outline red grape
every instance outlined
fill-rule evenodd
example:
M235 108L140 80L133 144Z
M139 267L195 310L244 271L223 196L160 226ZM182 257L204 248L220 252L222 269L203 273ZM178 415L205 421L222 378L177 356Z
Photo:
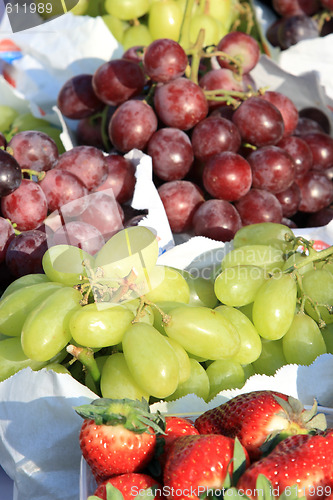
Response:
M321 125L317 121L312 119L313 118L305 117L299 117L299 119L296 127L294 131L294 135L301 136L301 137L309 133L322 133L325 131L324 130Z
M45 173L45 177L39 183L45 194L49 211L53 211L57 210L61 207L88 194L88 190L78 177L68 171L57 169L53 169ZM70 206L73 209L68 212L68 207L66 212L68 216L73 216L78 215L83 208L82 202Z
M33 181L25 179L23 179L20 186L15 191L1 199L1 210L3 215L17 225L17 229L20 231L25 231L35 229L43 222L47 215L48 209L46 197L40 185Z
M220 68L218 69L212 69L208 71L199 79L199 83L200 87L207 91L213 90L218 90L222 89L225 91L231 91L244 92L246 89L243 79L236 77L235 73L230 70L226 68ZM210 97L206 94L210 110L222 105L221 104L221 97L223 93L219 94L217 91L214 97Z
M188 64L188 59L184 50L180 44L173 40L165 38L155 40L145 48L143 60L143 67L147 75L155 82L167 82L183 75Z
M102 191L91 194L88 198L88 204L83 212L79 216L79 220L97 228L106 241L114 234L123 228L123 212L120 205L115 198L112 190Z
M261 97L266 100L272 103L281 113L283 119L284 125L284 136L291 135L295 129L297 125L299 116L298 111L295 105L292 100L285 95L279 92L273 91L266 91Z
M281 223L282 219L282 208L280 203L274 194L268 191L261 189L251 188L247 194L239 200L235 202L235 206L241 217L243 225L265 222L272 222Z
M67 171L79 178L89 191L94 189L104 182L107 176L108 171L104 156L102 151L92 146L83 145L81 146L76 146L60 155L54 168Z
M242 224L241 218L234 205L227 201L218 199L210 199L201 204L195 212L193 218L193 227L195 235L208 237L223 242L232 240L236 232L241 228Z
M233 152L222 152L208 159L204 167L203 174L203 183L205 188L213 198L222 199L228 201L233 201L237 200L246 194L250 190L252 182L252 174L251 167L247 160L238 154Z
M102 110L105 105L97 96L93 90L92 81L93 75L89 74L80 74L71 78L64 83L58 94L57 103L60 110L64 116L70 119L80 119L88 117L101 110Z
M295 176L295 166L292 157L284 150L276 146L265 146L256 150L255 150L248 155L247 159L251 166L252 172L252 186L255 188L264 189L273 193L281 192L290 187L294 180Z
M10 153L0 149L0 197L8 195L16 190L20 186L22 179L22 172L20 166L13 156Z
M294 215L297 211L299 207L301 199L301 194L299 186L295 182L289 187L284 191L274 194L279 201L282 207L283 216L288 218Z
M318 227L326 225L333 220L333 207L325 207L320 210L310 215L309 220L308 218L307 225L310 227Z
M287 137L283 137L277 144L277 146L283 149L293 158L295 167L295 177L300 177L310 170L313 164L313 158L311 149L302 137L292 135Z
M141 67L135 62L122 58L120 59L113 59L102 64L94 73L92 83L94 91L100 100L109 105L116 105L124 102L128 99L139 94L143 90L145 83L145 76Z
M31 169L37 171L47 171L54 167L59 155L57 146L54 140L45 133L34 130L29 131L23 131L16 133L8 143L8 148L10 148L14 157L17 161L22 169Z
M148 143L147 152L152 158L153 170L157 177L165 181L169 181L183 179L190 169L194 159L193 151L190 139L186 133L179 129L171 127L166 127L158 130L153 134Z
M301 192L301 201L298 209L303 212L310 213L316 212L330 205L333 200L333 184L326 176L324 172L313 170L311 170L302 177L296 180Z
M284 133L284 125L283 118L280 112L274 105L260 97L251 97L240 104L233 114L232 120L238 128L243 140L255 146L259 147L276 144L282 137Z
M184 77L180 77L168 82L157 86L154 96L154 102L155 110L158 116L163 123L168 126L178 128L182 130L188 130L195 126L198 122L207 116L208 110L208 103L204 93L200 86L189 80Z
M241 31L231 31L222 38L217 45L217 50L222 52L233 58L238 60L239 67L232 61L225 57L217 56L217 60L220 66L240 73L249 73L258 63L260 55L260 50L259 45L256 39L250 35Z
M313 133L302 136L311 150L313 158L313 165L312 169L322 171L333 166L333 138L327 134L323 133Z
M69 221L54 232L52 239L52 245L71 245L82 249L89 254L93 255L101 249L105 242L103 236L97 228L87 223L80 221Z
M182 180L178 180L174 181L166 182L158 188L158 192L164 207L172 232L176 233L180 233L191 229L193 216L197 208L205 201L202 193L198 186L190 181Z
M303 14L299 14L287 18L283 18L278 28L278 33L279 47L283 50L287 49L292 46L303 40L313 39L319 37L319 29L318 25L315 20L311 17Z
M321 127L325 133L330 134L331 130L331 125L326 113L324 113L321 109L314 107L310 107L302 108L299 112L299 117L303 118L304 117L309 118L317 122Z
M11 239L14 235L15 234L14 229L10 221L2 217L0 217L0 263L4 262L6 254L6 251Z
M43 273L42 260L44 254L48 247L46 233L36 229L24 231L14 237L10 242L7 249L5 262L12 275L17 278L28 274Z
M125 153L135 148L140 150L144 150L153 133L157 130L158 122L155 112L145 101L135 100L129 100L120 105L112 116L108 129L109 137L114 147L119 151Z
M280 16L285 17L296 16L294 15L303 14L312 15L316 13L319 9L320 4L318 0L273 0L272 4L273 8Z
M117 201L122 204L128 201L132 198L134 192L136 181L135 172L135 168L130 160L118 154L109 154L105 159L108 169L108 175L104 183L98 186L94 191L103 191L111 188Z
M87 145L96 147L100 149L104 149L104 144L102 134L102 119L99 115L98 117L89 117L80 119L77 123L76 132L76 139L78 145Z
M200 121L193 129L191 137L193 151L196 158L202 161L206 161L212 156L224 151L230 151L237 152L241 144L241 137L237 127L233 122L216 114L215 115L209 116Z

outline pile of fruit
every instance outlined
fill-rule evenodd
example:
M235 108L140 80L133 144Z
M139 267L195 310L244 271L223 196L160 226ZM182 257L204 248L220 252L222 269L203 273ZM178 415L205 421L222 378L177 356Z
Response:
M283 50L287 49L301 41L325 36L333 33L333 4L332 0L312 0L308 1L298 0L293 1L283 0L273 0L272 2L268 1L263 2L273 9L274 13L277 15L277 19L269 26L266 32L267 38L272 45Z
M0 348L2 381L26 366L37 370L46 366L69 373L100 396L111 398L145 399L151 403L157 400L174 400L192 392L208 402L222 390L242 387L249 376L255 373L273 375L279 367L289 363L309 365L320 355L328 352L333 353L333 260L333 246L317 252L305 238L296 238L287 226L270 223L242 227L235 235L233 249L222 258L211 280L167 266L157 265L158 243L154 233L143 226L134 226L120 231L110 238L94 256L77 247L65 244L48 247L42 259L43 273L29 274L15 280L7 287L0 301Z
M123 154L134 148L144 151L152 158L154 180L163 203L173 232L207 236L224 241L231 240L238 229L243 225L261 222L282 222L293 227L309 225L323 225L332 218L331 204L333 200L332 169L333 163L333 139L330 135L330 122L323 112L307 109L298 110L292 100L279 92L256 88L250 73L258 63L260 56L260 46L252 36L240 31L233 31L225 35L216 46L205 47L203 34L186 53L181 44L169 39L157 39L146 47L128 49L122 57L102 64L93 75L81 74L72 78L65 83L58 96L58 106L65 117L78 120L77 135L79 143L88 142L98 147L103 143L106 151ZM314 224L313 215L319 213Z
M311 410L305 410L299 400L275 391L252 391L235 397L215 408L206 411L192 420L183 416L162 415L158 412L153 414L145 401L100 399L74 409L84 419L79 436L81 451L96 481L94 494L87 500L109 500L115 496L129 500L138 496L184 500L210 497L214 498L225 497L252 499L293 498L332 498L333 458L333 430L327 427L325 416L317 412L316 403Z

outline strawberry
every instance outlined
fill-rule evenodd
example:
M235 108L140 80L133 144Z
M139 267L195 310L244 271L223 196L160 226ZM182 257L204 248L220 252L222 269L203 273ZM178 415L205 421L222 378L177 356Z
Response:
M156 433L163 433L164 421L159 413L155 414L150 413L149 404L145 401L131 400L127 399L115 400L104 398L100 398L87 405L83 405L75 408L76 412L84 419L80 432L79 441L82 454L91 469L95 479L99 482L112 476L125 473L142 471L154 455L156 443Z
M158 482L149 475L141 473L127 473L112 477L102 482L97 488L94 493L94 496L103 500L111 500L112 493L114 490L107 485L111 485L119 491L122 495L124 500L133 500L138 495L142 497L145 490L152 489L149 496L151 500L161 497L162 487ZM156 496L151 492L156 488ZM111 490L111 493L107 494L107 490Z
M247 461L245 453L242 453L240 459L233 454L236 449L235 442L232 438L220 435L211 434L209 435L187 435L179 437L171 444L167 457L163 473L163 479L166 495L181 500L195 500L207 490L221 490L229 479L236 471L236 467L244 468Z
M333 428L323 432L312 435L293 435L280 442L269 455L252 464L240 478L236 487L247 496L254 499L258 496L258 479L262 475L270 481L270 488L274 497L279 497L285 490L289 497L291 492L295 493L298 487L298 496L303 496L309 499L327 498L332 496L333 488Z
M169 415L170 416L165 416L165 435L157 437L162 443L163 449L158 455L158 459L160 464L162 468L164 467L166 458L171 445L178 437L186 435L198 435L199 431L194 427L194 422L187 418Z
M248 451L251 461L258 460L262 455L265 449L269 451L279 441L292 434L306 434L315 429L325 430L326 426L326 420L323 414L317 414L317 407L316 402L311 410L305 411L303 406L299 400L278 392L265 390L260 390L239 395L217 407L209 410L200 415L195 422L195 426L201 434L208 434L213 433L226 435L233 438L237 437L241 443Z

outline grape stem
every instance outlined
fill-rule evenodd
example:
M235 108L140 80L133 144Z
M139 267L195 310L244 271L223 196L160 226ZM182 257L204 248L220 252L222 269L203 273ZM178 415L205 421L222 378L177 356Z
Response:
M78 347L71 344L66 347L66 351L71 355L77 360L81 362L84 367L90 374L97 388L100 382L101 374L96 361L94 357L94 352L91 348L85 347Z
M154 307L160 314L162 316L162 320L164 324L166 324L170 321L171 317L167 314L155 303L147 299L143 296L140 296L140 303L138 307L136 315L132 322L133 323L139 322L145 307L148 306Z
M316 252L312 253L304 258L303 261L296 264L294 264L282 272L286 273L290 273L301 268L310 263L322 261L326 260L330 257L333 256L333 246L331 246L323 250L319 251L321 252ZM297 240L305 245L309 243L308 241L302 238L298 238Z
M30 169L21 169L22 173L23 174L27 174L31 181L34 176L37 177L37 180L40 181L45 177L46 173L43 171L38 171Z

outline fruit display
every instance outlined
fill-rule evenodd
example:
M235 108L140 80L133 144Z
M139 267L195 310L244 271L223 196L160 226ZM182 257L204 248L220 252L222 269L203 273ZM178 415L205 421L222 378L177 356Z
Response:
M313 224L313 217L317 215L317 225L324 225L330 220L333 191L331 172L333 161L333 140L329 115L314 107L298 109L292 99L278 91L257 87L250 73L258 64L260 57L260 46L254 37L241 31L232 31L223 36L216 45L205 47L202 37L186 52L179 43L170 39L158 38L147 46L126 51L121 58L105 62L91 75L78 75L66 82L58 94L58 107L65 117L77 120L77 139L82 144L81 126L87 128L87 119L93 132L90 136L96 146L104 143L103 150L124 154L134 148L142 150L152 158L154 180L174 234L181 233L204 236L223 241L230 241L238 229L245 225L263 222L283 223L293 227L302 227Z
M111 495L122 494L123 498L130 498L140 495L160 498L197 499L207 495L217 497L222 495L248 499L261 498L293 498L330 497L332 485L332 429L327 426L325 415L318 412L316 402L310 410L305 410L300 400L276 391L258 390L239 395L215 407L192 416L166 414L150 409L146 401L123 399L98 399L74 409L83 419L78 437L81 451L88 470L95 480L90 489L88 500L111 499Z
M303 40L307 40L325 36L333 33L333 25L332 21L333 13L333 4L331 0L316 0L305 2L298 0L291 2L284 0L273 0L272 2L264 1L272 10L276 16L276 20L266 29L266 36L271 45L280 49L285 50Z
M277 369L287 364L311 365L319 355L332 352L332 312L333 302L332 247L318 251L313 248L312 242L294 235L289 227L273 223L243 226L234 236L234 248L225 255L209 280L184 270L157 264L159 250L156 235L147 227L133 226L115 233L94 255L83 249L63 243L49 247L42 257L43 273L28 274L13 281L6 289L0 301L0 354L3 361L1 376L2 381L27 366L37 370L56 363L60 371L65 370L100 397L113 398L145 399L151 403L161 399L170 401L192 393L208 402L223 390L242 387L251 374L274 375Z

